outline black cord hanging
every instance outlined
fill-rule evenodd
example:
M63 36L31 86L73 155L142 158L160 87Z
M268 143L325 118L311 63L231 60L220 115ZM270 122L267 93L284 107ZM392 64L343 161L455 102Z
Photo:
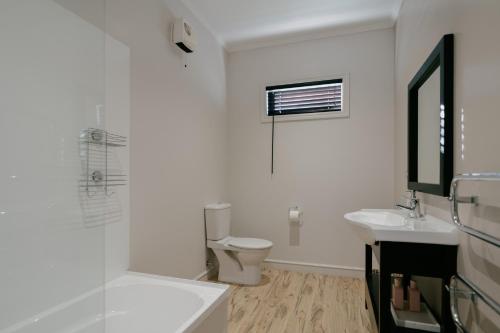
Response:
M271 173L273 176L274 172L274 152L275 126L275 117L273 113L272 120L272 137L271 154Z

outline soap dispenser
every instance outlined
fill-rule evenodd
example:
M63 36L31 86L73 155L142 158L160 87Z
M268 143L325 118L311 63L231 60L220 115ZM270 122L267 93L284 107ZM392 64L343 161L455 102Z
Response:
M392 290L392 303L395 309L402 310L403 310L404 306L404 292L403 288L401 284L401 278L395 278L393 283Z
M421 310L420 297L420 292L415 281L411 280L410 282L410 286L408 288L408 298L409 310L415 312L420 312Z

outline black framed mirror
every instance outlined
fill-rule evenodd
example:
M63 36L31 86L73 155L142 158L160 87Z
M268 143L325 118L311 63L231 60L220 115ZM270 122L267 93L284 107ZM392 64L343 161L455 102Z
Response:
M443 37L414 77L408 87L408 189L448 197L450 184L453 177L453 109L454 65L454 34L448 34Z

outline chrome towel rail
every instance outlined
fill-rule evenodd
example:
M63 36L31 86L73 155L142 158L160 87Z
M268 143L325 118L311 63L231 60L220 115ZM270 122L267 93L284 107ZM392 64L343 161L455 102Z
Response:
M500 239L465 225L460 220L458 210L458 204L478 204L478 196L462 197L458 197L458 186L460 181L500 181L500 173L470 173L468 174L462 174L455 177L454 178L451 183L449 200L451 203L451 214L454 222L460 230L468 234L497 247L500 247Z
M466 299L470 299L474 304L478 298L490 307L500 316L500 305L494 300L483 292L473 283L461 275L457 275L452 277L449 288L450 296L450 302L452 318L457 328L460 333L466 333L468 332L460 318L460 315L458 309L458 298ZM458 289L458 282L460 282L466 286L469 290Z

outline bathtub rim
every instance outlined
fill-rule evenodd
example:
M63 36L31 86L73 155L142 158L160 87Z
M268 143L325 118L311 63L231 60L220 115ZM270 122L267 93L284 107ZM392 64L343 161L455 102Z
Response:
M127 276L138 277L175 283L213 289L217 290L221 293L205 308L205 304L192 315L191 319L195 316L194 320L185 323L177 329L175 333L190 333L195 331L218 307L220 305L229 298L230 292L230 286L226 284L208 282L196 280L179 278L154 274L144 273L132 271L127 271L126 273L119 277L110 281L109 285L116 281Z
M190 333L194 331L225 301L229 298L230 292L230 286L226 284L214 283L166 276L130 271L126 271L125 273L110 280L104 284L93 289L85 292L73 298L53 306L12 325L1 329L0 333L15 333L38 322L38 321L48 317L68 308L97 293L103 293L104 298L107 289L118 286L120 281L129 277L133 277L144 278L147 285L147 280L154 280L183 285L191 285L200 288L206 288L218 291L219 295L198 295L204 302L200 309L193 313L189 320L179 327L172 333ZM207 297L215 298L206 307ZM131 285L138 284L133 282Z

